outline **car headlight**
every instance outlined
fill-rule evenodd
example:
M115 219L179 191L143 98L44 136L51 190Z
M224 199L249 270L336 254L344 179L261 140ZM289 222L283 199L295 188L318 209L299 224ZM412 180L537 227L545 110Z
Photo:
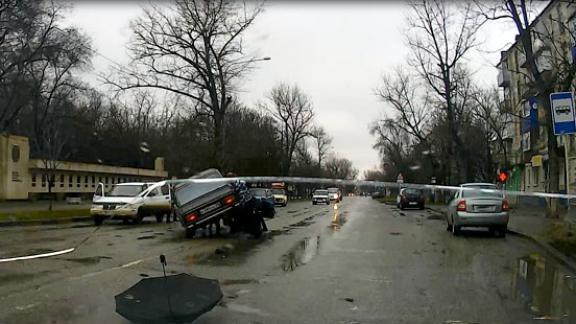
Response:
M103 209L103 205L94 204L91 206L91 210L92 209L98 210Z

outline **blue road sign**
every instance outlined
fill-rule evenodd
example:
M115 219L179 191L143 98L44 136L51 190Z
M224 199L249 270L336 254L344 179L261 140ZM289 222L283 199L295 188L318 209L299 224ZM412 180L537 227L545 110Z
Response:
M572 92L559 92L550 94L550 102L552 113L553 120L554 124L554 131L555 135L572 134L576 133L576 127L574 109L574 100Z

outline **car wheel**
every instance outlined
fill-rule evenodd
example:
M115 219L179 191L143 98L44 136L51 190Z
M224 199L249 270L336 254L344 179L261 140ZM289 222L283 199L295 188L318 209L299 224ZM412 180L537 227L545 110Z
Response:
M425 205L423 204L422 203L419 207L420 210L424 210L425 209Z
M453 236L458 236L460 233L460 226L455 225L454 221L453 220L451 227L451 229Z
M490 228L490 231L494 236L503 238L504 237L506 236L507 230L507 226L505 225L503 226L495 226Z
M188 228L186 229L185 230L185 234L186 238L193 238L195 235L196 230L194 228L190 229Z
M124 217L123 219L122 217L122 223L125 225L129 224L129 219Z
M95 226L99 226L103 224L104 218L100 216L94 216L93 219Z
M163 221L164 215L162 214L156 214L155 216L157 223L162 223Z

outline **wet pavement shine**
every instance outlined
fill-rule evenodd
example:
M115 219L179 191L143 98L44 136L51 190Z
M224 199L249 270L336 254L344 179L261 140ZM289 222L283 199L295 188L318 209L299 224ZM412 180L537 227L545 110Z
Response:
M293 202L284 208L277 208L277 217L268 221L270 232L258 239L245 235L211 237L202 235L194 239L186 239L179 224L158 224L150 222L138 226L107 224L96 230L91 226L69 225L0 229L0 258L77 247L74 252L49 258L0 263L0 323L128 323L115 313L114 296L142 279L162 275L159 254L167 255L167 274L186 273L219 280L224 296L219 305L196 321L200 323L536 323L543 322L576 323L576 277L530 241L509 234L506 238L493 238L484 230L469 230L456 238L446 231L443 217L429 210L400 210L367 198L346 197L338 206L314 206L309 202Z

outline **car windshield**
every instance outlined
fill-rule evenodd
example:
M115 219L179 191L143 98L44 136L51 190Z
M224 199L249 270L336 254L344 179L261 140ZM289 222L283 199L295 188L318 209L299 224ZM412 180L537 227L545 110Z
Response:
M337 188L328 188L328 192L332 193L336 193L340 190Z
M273 188L272 191L273 194L276 195L285 195L285 193L284 189Z
M106 194L106 196L111 197L132 197L136 196L142 192L145 187L142 185L114 185L110 191Z
M463 187L465 188L462 192L462 198L481 197L486 197L501 198L503 197L503 193L493 186L467 186Z
M328 190L316 190L315 192L314 190L314 195L328 195Z
M265 197L267 196L266 191L266 189L262 189L258 188L259 189L250 189L250 191L254 196L259 197Z
M402 190L402 193L409 195L417 195L421 194L421 191L416 189L409 188Z

